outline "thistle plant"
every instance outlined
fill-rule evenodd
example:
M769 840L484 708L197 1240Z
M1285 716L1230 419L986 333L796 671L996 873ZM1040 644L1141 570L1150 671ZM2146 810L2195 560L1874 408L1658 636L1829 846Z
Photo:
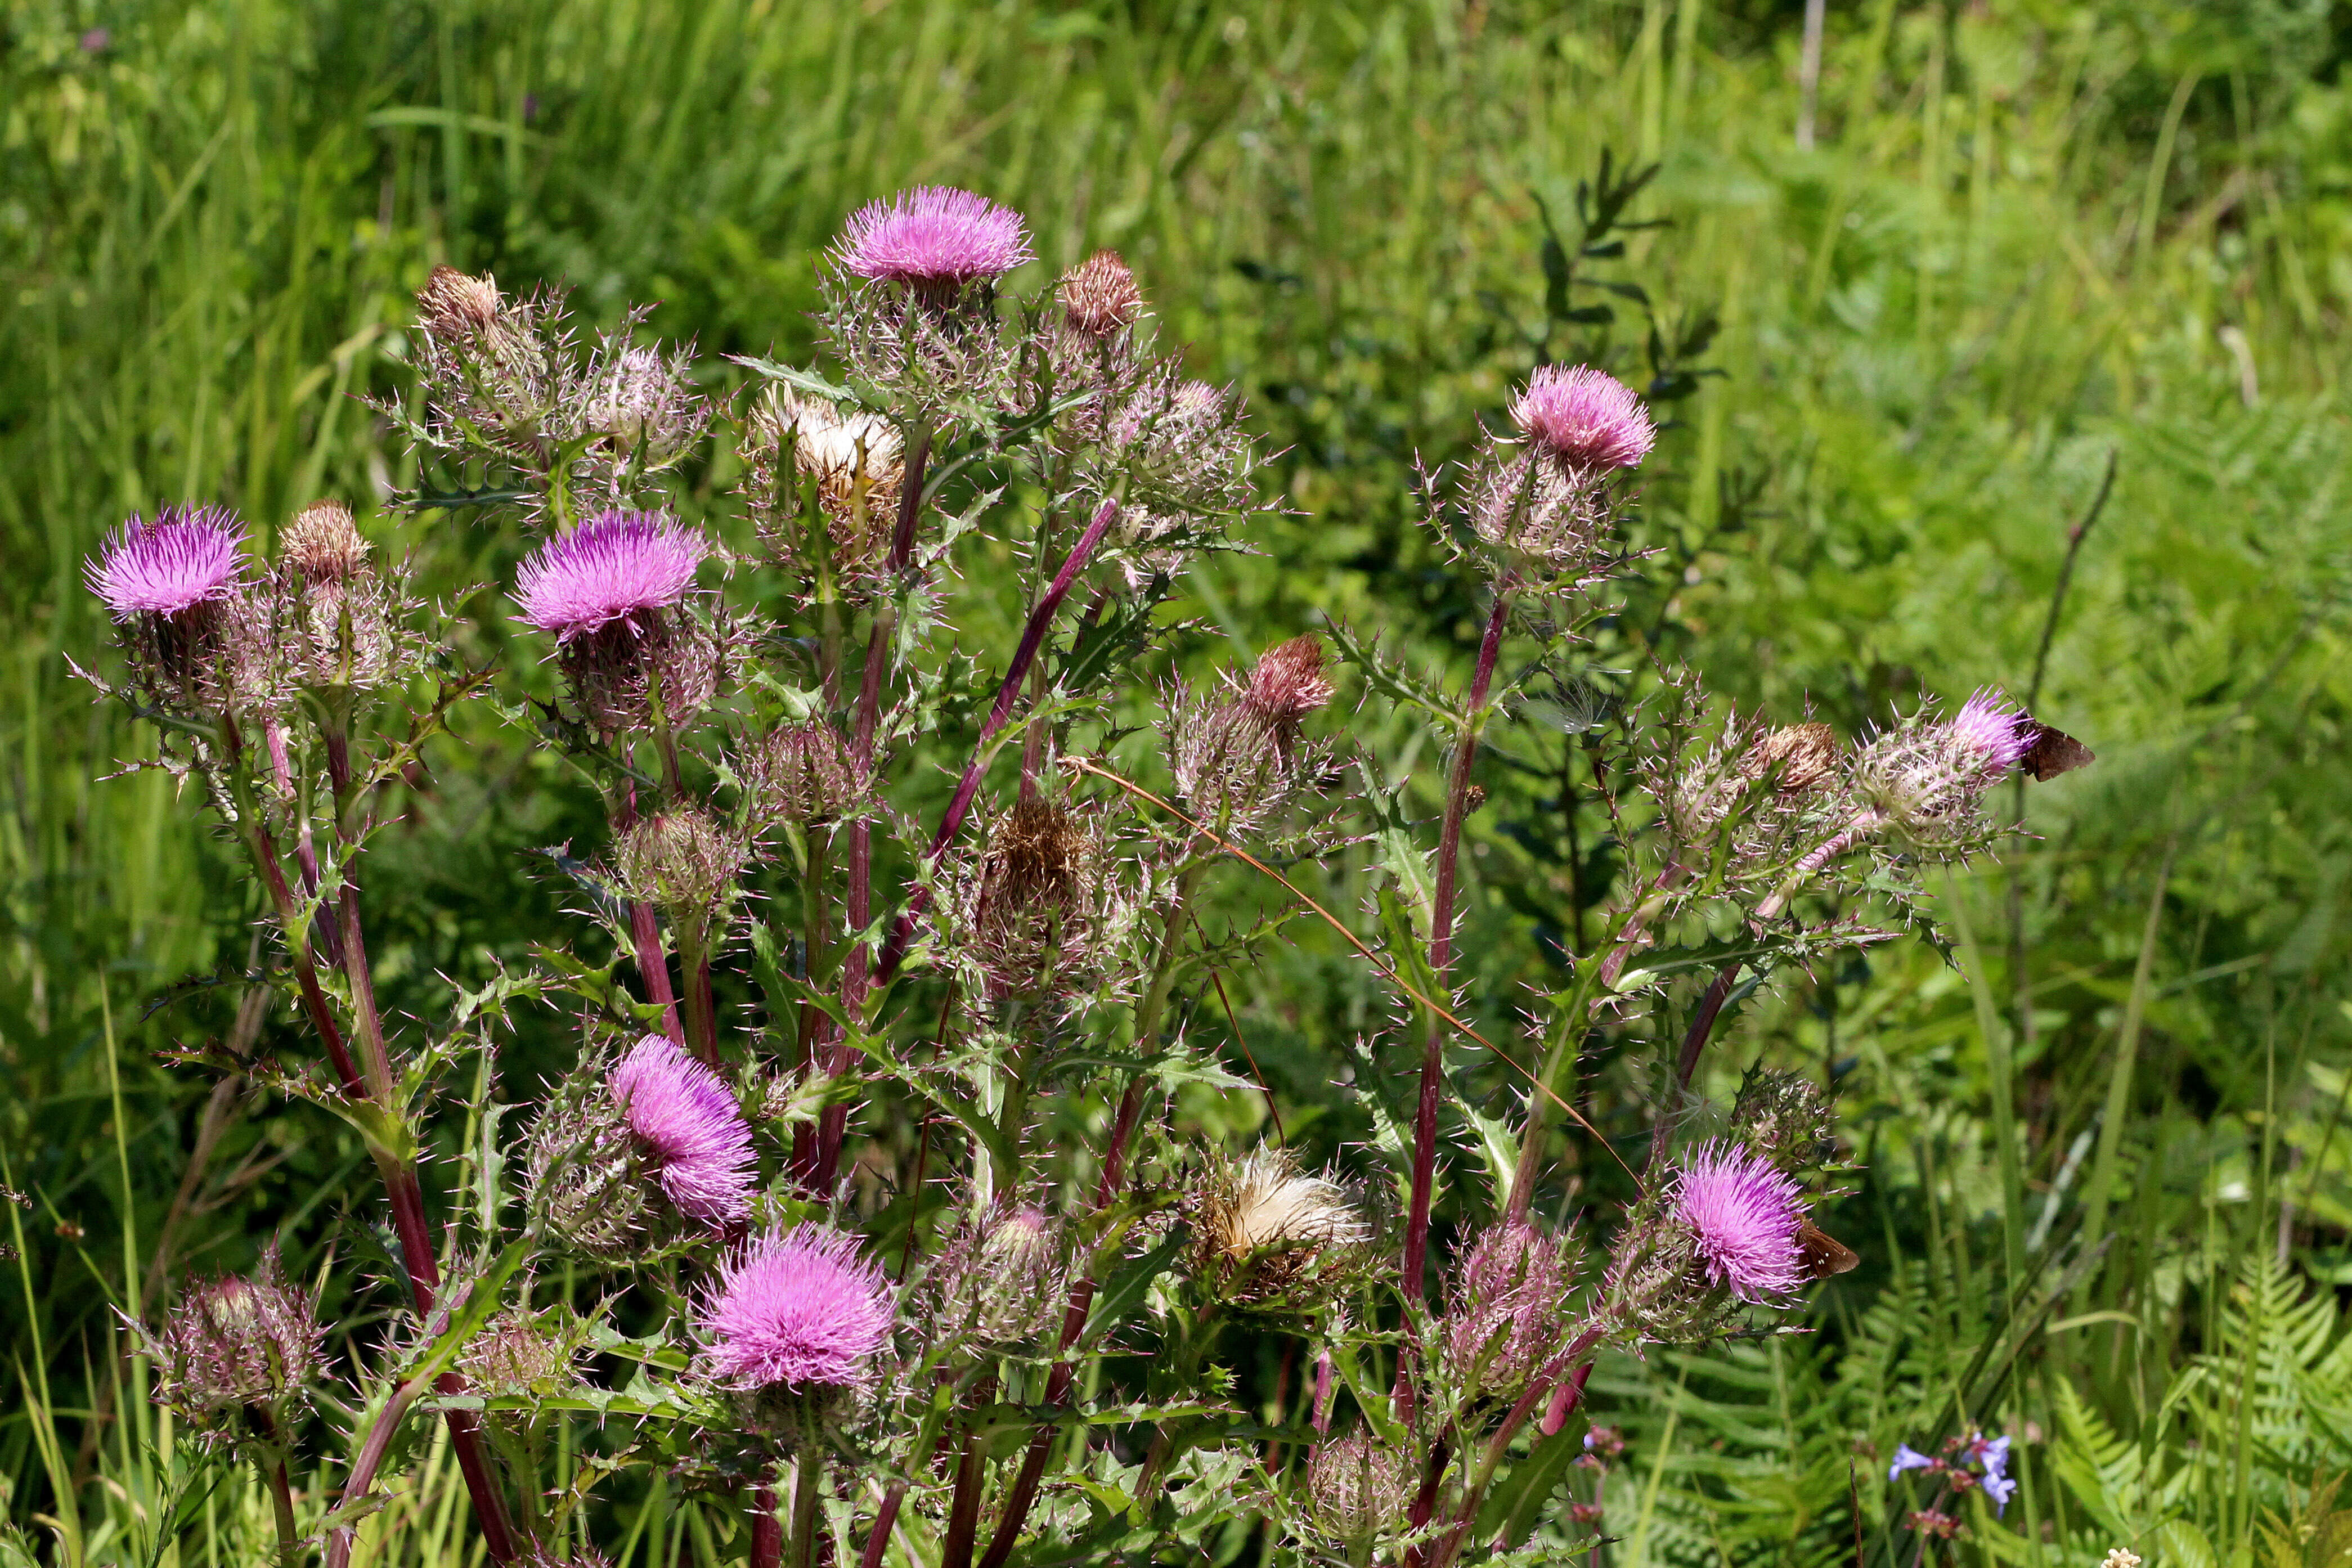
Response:
M238 518L197 507L128 522L88 570L118 626L122 674L93 679L158 727L160 753L251 860L321 1067L280 1066L268 1087L349 1120L375 1160L406 1279L390 1331L347 1339L355 1400L311 1408L318 1338L282 1281L205 1287L152 1335L163 1392L283 1476L297 1444L341 1458L341 1497L314 1525L330 1563L345 1562L415 1420L444 1420L493 1563L580 1560L612 1508L659 1473L701 1498L725 1552L771 1565L1154 1559L1241 1526L1284 1563L1450 1564L1594 1538L1600 1501L1489 1507L1533 1443L1563 1429L1599 1352L1787 1327L1841 1250L1811 1220L1838 1168L1832 1108L1805 1081L1759 1072L1729 1108L1706 1105L1699 1070L1736 989L1930 917L1912 874L1993 843L1987 792L2016 771L2039 727L1998 693L1900 716L1855 745L1807 716L1733 714L1659 658L1594 708L1635 861L1551 994L1526 1006L1532 1065L1474 1028L1455 950L1481 754L1538 685L1603 679L1592 653L1642 563L1635 478L1660 440L1642 397L1602 367L1538 367L1459 471L1429 475L1430 521L1486 612L1468 688L1450 694L1339 625L1307 629L1205 680L1169 674L1189 633L1166 610L1204 553L1245 546L1265 500L1240 403L1160 348L1135 272L1104 251L1024 298L1007 287L1035 257L1024 219L971 193L927 187L854 214L825 267L820 365L705 365L641 339L645 312L584 340L562 299L438 268L419 292L415 394L383 405L417 449L426 486L406 503L468 528L506 507L529 537L507 590L520 662L482 668L343 505L323 501L284 523L267 567ZM533 960L397 1027L375 1003L362 872L394 792L459 703L481 704L594 785L604 839L562 866L582 896L570 927L527 933ZM1355 1055L1381 1138L1312 1166L1294 1146L1204 1145L1174 1120L1180 1090L1249 1091L1186 1026L1226 964L1320 917L1398 1008ZM1583 1041L1609 1033L1656 1049L1649 1145L1620 1208L1566 1229L1540 1219ZM1433 726L1433 821L1416 826L1348 741L1343 693ZM530 1009L576 1019L576 1062L515 1106L457 1088L459 1061L492 1068ZM1242 1410L1234 1333L1283 1336L1314 1370L1271 1425ZM1475 1108L1464 1062L1492 1055L1518 1069L1517 1114L1481 1118L1484 1182L1439 1157ZM1374 837L1385 849L1354 924L1297 886ZM1295 894L1253 925L1204 919L1228 893ZM722 449L743 477L716 506L691 482ZM459 1124L478 1127L488 1154L428 1165ZM555 1449L595 1455L591 1481L553 1488Z

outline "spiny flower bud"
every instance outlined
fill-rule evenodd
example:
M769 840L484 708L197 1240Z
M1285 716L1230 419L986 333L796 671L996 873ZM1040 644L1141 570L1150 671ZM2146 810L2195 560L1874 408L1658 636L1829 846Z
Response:
M1131 271L1115 250L1102 249L1063 277L1057 290L1066 327L1087 339L1103 340L1131 325L1139 318L1144 301Z
M1483 1396L1507 1399L1516 1396L1558 1349L1565 1335L1567 1297L1574 1274L1558 1239L1523 1222L1506 1221L1486 1229L1465 1260L1452 1291L1444 1354L1454 1376Z
M1108 924L1099 842L1087 814L1063 802L1034 798L1018 802L992 822L975 866L969 859L953 879L950 908L957 936L994 996L1041 993L1061 996L1091 971Z
M536 1312L518 1304L497 1312L467 1343L459 1364L478 1392L488 1396L541 1396L560 1395L578 1384L578 1361L585 1345L579 1323L560 1307Z
M169 1314L162 1332L148 1337L148 1351L159 1365L154 1397L219 1441L234 1444L249 1439L282 1444L290 1415L308 1404L310 1388L322 1374L324 1330L316 1322L314 1304L289 1284L274 1246L251 1277L226 1276L197 1289Z
M933 1343L966 1343L981 1347L1006 1346L1036 1339L1058 1323L1046 1305L1064 1292L1063 1244L1051 1219L1035 1207L1024 1207L1009 1211L992 1209L978 1221L966 1223L940 1251L926 1278L921 1294L921 1329Z
M739 760L739 770L757 820L804 823L831 821L844 815L866 794L867 781L844 737L828 720L814 718L782 726L750 744Z
M1277 644L1259 658L1247 678L1229 699L1206 703L1179 703L1171 713L1170 757L1179 799L1211 830L1233 834L1252 831L1265 825L1316 775L1318 757L1302 751L1298 744L1301 721L1328 703L1336 689L1327 674L1322 644L1310 633Z
M1306 1492L1308 1519L1318 1532L1353 1555L1378 1537L1399 1529L1405 1521L1408 1496L1406 1458L1402 1452L1381 1445L1368 1429L1360 1428L1344 1437L1318 1446L1308 1467Z
M1235 1303L1253 1304L1288 1301L1310 1305L1363 1261L1357 1255L1373 1239L1373 1230L1339 1182L1304 1174L1287 1147L1263 1145L1240 1160L1213 1152L1199 1173L1186 1204L1193 1228L1195 1270L1212 1291Z
M614 848L615 867L622 885L633 897L662 907L673 920L707 925L720 915L732 897L748 852L740 840L698 808L689 805L641 818L622 834Z
M685 454L699 437L707 422L707 410L688 383L685 356L667 357L653 348L610 345L566 398L572 434L596 443L602 450L621 460L634 459L640 470L660 469Z
M299 512L280 533L281 559L276 576L272 608L283 670L292 685L308 689L371 688L383 683L393 668L395 646L387 596L349 510L339 502L322 499Z
M322 498L299 511L279 535L283 560L308 581L315 583L347 581L366 564L368 546L355 527L351 510L339 501Z
M1739 759L1738 773L1743 779L1770 779L1776 790L1785 795L1806 793L1836 775L1841 756L1836 735L1827 724L1806 723L1773 729L1748 749Z
M1243 700L1256 714L1271 726L1293 726L1329 703L1337 689L1326 672L1326 657L1319 639L1307 632L1276 645L1263 654L1254 667Z
M1835 1147L1835 1117L1828 1096L1801 1073L1759 1068L1750 1072L1740 1090L1731 1113L1731 1125L1742 1140L1782 1172L1794 1172L1819 1166Z
M456 340L487 334L498 323L502 301L493 276L486 274L477 278L446 264L436 265L416 298L422 322L429 330Z

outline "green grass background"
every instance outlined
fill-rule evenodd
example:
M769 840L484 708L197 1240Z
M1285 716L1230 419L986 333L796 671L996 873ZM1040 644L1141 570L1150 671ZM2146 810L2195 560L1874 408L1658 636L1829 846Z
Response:
M1893 1509L1883 1455L1977 1419L2020 1435L2029 1490L2005 1522L1973 1515L1969 1560L2087 1563L2114 1543L2189 1564L2249 1562L2352 1450L2347 920L2345 311L2352 298L2352 90L2340 81L2347 17L2317 2L1832 4L1811 149L1798 147L1800 12L1763 2L1037 5L782 0L218 0L211 5L18 0L0 37L0 1134L21 1257L0 1300L0 1485L45 1559L235 1558L258 1499L230 1487L173 1514L169 1464L105 1313L365 1193L358 1154L330 1129L225 1113L152 1051L237 1027L252 897L161 773L96 780L147 744L68 678L106 633L76 574L103 528L163 501L217 498L268 522L320 493L376 506L407 458L354 393L399 386L408 296L435 261L570 286L591 320L657 298L653 328L717 351L807 353L816 259L849 207L914 181L964 183L1027 212L1042 253L1023 287L1103 244L1124 250L1199 371L1246 392L1290 513L1202 576L1193 610L1244 648L1341 615L1421 660L1466 665L1474 607L1412 524L1412 461L1444 458L1496 412L1544 327L1543 214L1564 224L1601 155L1660 166L1626 254L1595 274L1640 283L1669 327L1717 315L1707 379L1664 444L1649 516L1682 577L1655 612L1717 691L1789 717L1808 703L1851 734L1914 695L2029 684L2069 536L2116 465L2049 648L2039 711L2099 749L2097 768L2025 795L2033 841L1946 889L1962 965L1905 948L1782 987L1740 1020L1725 1071L1759 1056L1833 1069L1865 1176L1836 1218L1871 1262L1823 1300L1813 1335L1604 1367L1601 1407L1635 1437L1610 1499L1616 1563L1849 1561L1852 1495L1874 1523ZM503 752L422 804L381 872L385 986L421 1010L522 912L554 914L520 857L584 819ZM1333 1071L1328 1037L1378 1001L1339 957L1309 951L1268 964L1236 998L1265 1071L1306 1110ZM1481 816L1469 922L1491 1013L1534 967L1528 887L1557 903L1560 873L1511 830L1543 804L1530 783ZM385 1560L454 1561L446 1464L383 1544ZM384 526L489 577L506 549L428 517ZM1644 370L1643 312L1621 297L1615 323L1576 328L1573 346ZM1365 730L1426 805L1429 772L1377 718Z

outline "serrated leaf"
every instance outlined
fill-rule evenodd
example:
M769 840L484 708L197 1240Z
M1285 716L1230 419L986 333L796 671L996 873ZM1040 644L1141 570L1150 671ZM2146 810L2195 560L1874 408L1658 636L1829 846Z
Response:
M1151 1284L1174 1263L1189 1244L1188 1238L1180 1233L1114 1273L1096 1295L1081 1341L1089 1343L1123 1323L1139 1303Z
M856 402L856 394L849 389L836 385L812 372L754 356L743 355L727 355L728 360L769 379L782 382L836 402Z
M1584 1452L1583 1437L1572 1426L1539 1441L1491 1486L1478 1513L1476 1534L1482 1540L1519 1541L1530 1531L1552 1494L1567 1478L1571 1465Z
M1326 621L1324 631L1341 657L1360 673L1369 689L1403 706L1416 707L1441 723L1449 737L1467 723L1467 716L1450 699L1419 677L1381 658L1376 643L1367 644L1359 641L1344 622Z

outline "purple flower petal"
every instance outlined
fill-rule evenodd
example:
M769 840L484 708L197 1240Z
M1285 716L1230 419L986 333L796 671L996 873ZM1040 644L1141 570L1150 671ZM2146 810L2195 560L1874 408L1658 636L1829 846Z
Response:
M1525 390L1514 400L1509 412L1514 422L1535 442L1574 468L1589 470L1637 466L1655 443L1655 426L1636 394L1611 375L1588 366L1564 367L1551 365L1537 368Z
M1675 1171L1675 1202L1679 1215L1696 1233L1698 1252L1710 1277L1744 1301L1754 1302L1787 1297L1802 1287L1804 1277L1797 1238L1802 1219L1801 1187L1763 1158L1735 1146L1707 1143L1685 1156Z
M673 1205L690 1218L712 1221L738 1220L747 1213L755 1171L751 1134L730 1090L713 1071L663 1037L648 1036L624 1056L609 1074L608 1090L639 1143L654 1162L657 1180Z
M247 534L229 510L213 507L165 507L151 525L134 516L104 543L100 554L85 563L85 581L120 623L144 613L172 616L199 605L233 597L246 570Z
M1902 1473L1907 1470L1932 1468L1937 1461L1915 1450L1906 1445L1899 1444L1888 1473L1888 1479L1891 1483Z
M772 1231L749 1242L729 1260L697 1315L705 1345L701 1358L706 1372L720 1382L739 1387L785 1385L801 1390L871 1386L878 1375L871 1361L888 1343L894 1314L889 1287L879 1267L859 1257L856 1237L810 1224L786 1231Z
M544 544L520 568L514 597L525 622L566 642L618 621L634 624L640 614L677 603L691 586L696 570L709 551L701 535L658 514L612 509Z
M850 216L839 243L838 258L845 270L860 277L902 282L956 283L998 277L1034 256L1020 214L964 190L928 185L900 193L887 203L871 203Z

